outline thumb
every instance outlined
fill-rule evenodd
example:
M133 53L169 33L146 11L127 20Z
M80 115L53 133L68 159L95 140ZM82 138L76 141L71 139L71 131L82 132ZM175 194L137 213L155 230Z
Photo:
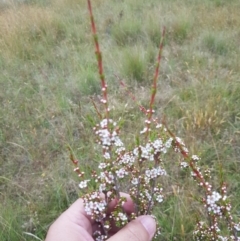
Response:
M123 240L132 241L150 241L153 237L155 233L156 229L156 223L154 219L150 216L148 215L144 215L146 216L141 216L134 220L129 223L118 232L109 239L106 241L125 241Z

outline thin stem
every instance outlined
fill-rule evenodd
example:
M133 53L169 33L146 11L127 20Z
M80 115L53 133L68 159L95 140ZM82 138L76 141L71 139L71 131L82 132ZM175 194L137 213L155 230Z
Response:
M164 124L166 129L169 134L174 140L176 145L179 149L184 158L184 159L188 161L190 167L195 174L200 184L201 182L202 184L202 185L205 189L207 194L212 193L208 190L209 186L205 180L203 176L198 170L195 165L193 160L192 159L188 154L183 148L181 144L177 141L176 136L167 128L166 124Z
M67 147L70 153L70 159L74 165L75 166L74 171L75 172L77 173L80 178L83 177L84 173L85 172L81 172L78 166L78 160L74 158L73 152L72 151L69 145L68 147Z
M154 111L153 108L155 100L155 98L157 90L157 83L159 74L160 64L162 57L163 45L165 34L165 26L163 29L161 38L160 42L158 55L156 67L154 76L153 81L151 97L149 107L148 114L148 118L146 122L146 129L147 127L146 134L146 139L148 138L150 125L151 123L152 115Z
M156 186L156 181L157 181L155 177L152 182L151 189L151 199L148 203L147 211L146 214L148 215L150 213L153 199L154 193L154 189ZM154 167L155 168L158 166L159 162L159 155L161 154L157 154L154 158L155 162Z
M100 50L100 45L99 45L97 33L94 19L92 11L91 1L89 0L87 0L88 4L88 8L90 16L92 33L93 33L93 37L95 46L95 52L97 60L98 65L98 69L99 75L101 81L102 95L103 96L102 103L104 104L105 108L106 119L108 120L109 118L108 98L107 93L107 85L105 79L104 73L103 71L103 67L102 54Z

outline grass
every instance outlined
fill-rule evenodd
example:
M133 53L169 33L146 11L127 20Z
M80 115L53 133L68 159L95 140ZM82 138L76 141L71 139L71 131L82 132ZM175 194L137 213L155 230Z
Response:
M78 197L78 179L72 171L72 167L68 157L67 146L70 145L80 160L81 168L89 173L99 160L93 145L92 127L97 119L89 97L97 101L99 97L99 87L89 20L85 1L81 0L21 1L13 0L0 4L0 101L1 105L0 114L0 240L9 241L37 240L33 235L43 240L50 223ZM202 164L213 168L217 178L221 169L232 197L233 208L239 216L240 180L239 176L240 116L239 59L240 21L238 0L226 1L176 1L139 0L119 1L94 1L94 10L102 48L106 75L109 87L110 102L114 112L115 119L122 119L123 135L129 142L143 126L140 120L144 118L136 106L121 88L117 76L126 82L141 104L146 104L150 95L150 85L162 26L166 25L167 33L156 104L156 109L159 116L166 115L168 123L176 134L184 138L190 150L202 157ZM157 214L161 222L164 234L161 240L192 240L191 231L195 216L202 209L193 201L197 194L192 184L172 161L168 171L174 174L173 178L166 181L169 195Z

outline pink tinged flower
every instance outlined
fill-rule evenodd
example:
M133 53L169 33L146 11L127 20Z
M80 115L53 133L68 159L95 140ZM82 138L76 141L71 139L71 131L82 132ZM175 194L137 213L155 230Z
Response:
M85 181L81 181L79 185L80 188L82 189L87 187L87 183L91 180L83 180Z
M107 167L107 164L105 163L100 163L98 167L99 169L103 169Z
M123 157L122 162L129 165L129 166L133 165L135 161L135 157L133 155L125 154Z
M116 175L120 178L124 178L125 175L128 175L128 172L124 170L126 169L122 168L116 171Z
M195 172L191 172L191 176L194 177L196 177L197 176Z
M189 153L189 149L188 151L187 147L183 146L185 147L182 147L182 148L185 153Z
M176 136L176 140L180 145L185 146L185 145L181 138L177 137Z
M151 124L151 121L149 120L145 120L146 125L147 124Z
M107 100L105 99L101 99L100 101L105 104L106 102L107 104Z
M109 184L113 184L114 182L114 177L111 172L101 172L98 178L100 182L103 181L101 182L105 182Z

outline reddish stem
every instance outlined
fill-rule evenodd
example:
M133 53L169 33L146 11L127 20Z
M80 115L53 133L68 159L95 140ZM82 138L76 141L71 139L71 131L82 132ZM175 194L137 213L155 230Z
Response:
M146 134L146 140L149 134L149 130L151 122L153 112L154 112L153 108L155 100L155 98L157 90L157 84L159 73L160 64L162 56L163 45L165 34L165 28L164 26L162 33L161 40L160 42L158 55L156 67L154 76L152 88L152 92L150 102L149 109L147 115L148 113L148 118L146 124L147 129Z
M102 55L101 53L99 44L98 39L95 23L92 11L91 1L89 0L87 0L88 4L88 8L90 16L91 23L91 27L93 35L95 47L95 53L97 58L99 77L100 77L102 90L103 99L102 103L104 104L106 113L106 119L108 119L109 113L108 102L107 91L107 87L103 71L103 66Z
M78 166L78 160L75 159L71 149L69 146L67 147L70 153L70 159L74 165L75 166L74 171L75 172L77 173L80 178L83 177L84 173L80 171L79 167Z

